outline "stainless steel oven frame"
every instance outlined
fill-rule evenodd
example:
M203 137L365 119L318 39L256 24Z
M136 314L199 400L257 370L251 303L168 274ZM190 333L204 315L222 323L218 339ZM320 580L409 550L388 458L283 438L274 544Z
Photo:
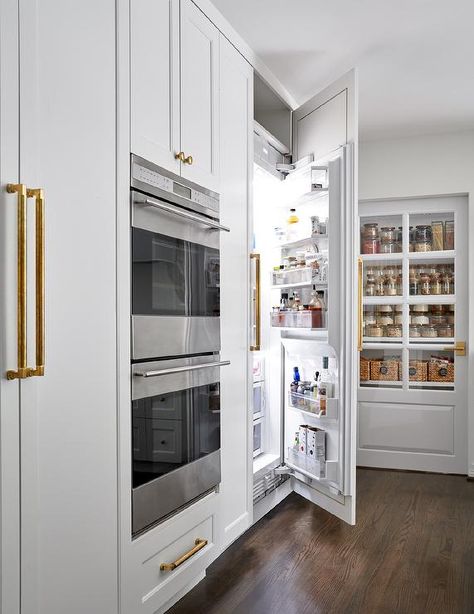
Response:
M186 464L132 490L132 534L136 535L149 528L216 487L221 481L220 449L198 459ZM197 387L213 383L220 382L220 367L231 364L228 360L221 360L218 354L132 364L132 400L142 399L168 393Z
M142 229L172 238L219 250L220 246L220 231L230 231L219 222L219 198L217 194L179 177L140 158L132 155L131 205L132 211L131 220L132 228ZM132 314L132 360L138 360L214 352L220 351L220 318L216 316L196 316L152 315Z

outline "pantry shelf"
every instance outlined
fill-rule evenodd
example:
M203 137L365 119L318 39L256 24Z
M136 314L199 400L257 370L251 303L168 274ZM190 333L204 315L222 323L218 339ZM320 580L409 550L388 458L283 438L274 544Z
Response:
M398 380L392 380L388 381L382 380L363 380L359 383L361 387L375 387L380 388L384 387L395 388L402 388L402 381Z
M363 297L363 305L398 305L403 304L403 297L398 295L394 296L367 296Z
M437 261L442 264L447 262L451 262L455 259L456 255L456 250L441 250L439 251L417 252L409 252L409 260L424 261L431 261L429 262Z
M434 305L455 304L456 300L456 295L433 295L411 295L408 297L406 303L414 305Z
M390 348L394 344L401 344L404 338L401 337L363 337L363 344L373 344L382 345L382 347L387 347L387 344L390 344Z
M398 252L396 253L385 253L367 254L363 254L359 257L365 262L384 261L402 261L403 257L403 253Z

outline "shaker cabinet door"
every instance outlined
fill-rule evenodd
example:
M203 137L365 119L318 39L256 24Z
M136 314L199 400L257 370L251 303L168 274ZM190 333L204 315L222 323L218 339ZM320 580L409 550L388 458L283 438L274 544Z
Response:
M180 152L179 145L179 0L131 0L130 28L131 34L130 66L131 70L131 148L132 152L177 174L180 172L180 161L174 156Z
M182 176L211 190L218 191L219 184L218 167L219 87L219 31L190 0L182 0L181 5L181 148L185 156L181 171Z

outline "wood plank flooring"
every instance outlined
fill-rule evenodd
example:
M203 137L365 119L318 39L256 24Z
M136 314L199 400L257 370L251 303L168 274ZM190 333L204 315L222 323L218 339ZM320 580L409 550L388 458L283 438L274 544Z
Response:
M474 482L468 482L464 477L361 469L357 471L357 526L351 527L295 494L291 495L236 542L209 567L206 578L170 610L168 614L358 614L474 614Z

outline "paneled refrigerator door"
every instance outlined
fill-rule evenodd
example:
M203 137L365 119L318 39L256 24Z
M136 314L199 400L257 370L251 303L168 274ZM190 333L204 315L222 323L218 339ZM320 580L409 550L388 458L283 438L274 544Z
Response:
M283 472L289 468L294 491L351 524L355 524L355 457L357 346L357 315L355 307L358 303L356 271L357 185L357 101L355 72L351 71L294 112L293 119L293 160L306 160L310 168L310 194L298 197L294 205L302 211L301 222L311 238L319 267L310 268L312 291L324 299L325 307L320 324L316 322L314 305L310 300L311 327L287 327L282 331L281 400L284 417L282 455L284 459ZM300 372L298 386L295 385L294 369L297 365ZM314 208L309 220L305 218L304 207ZM299 320L306 311L292 312ZM291 184L291 175L285 182ZM303 202L307 197L312 204Z

